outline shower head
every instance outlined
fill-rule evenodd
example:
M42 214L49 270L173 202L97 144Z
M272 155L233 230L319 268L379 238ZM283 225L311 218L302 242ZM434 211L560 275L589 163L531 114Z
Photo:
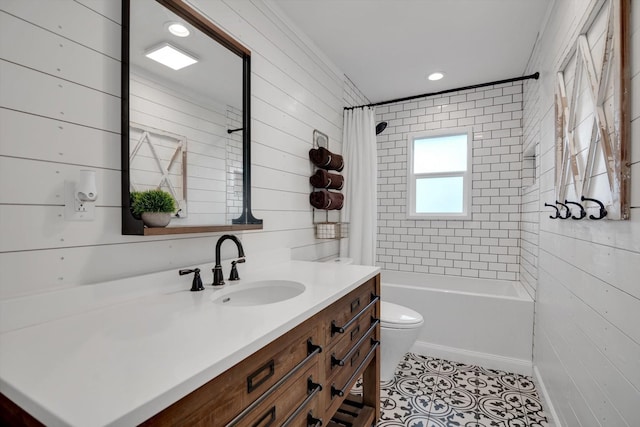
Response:
M386 128L387 126L387 122L383 121L383 122L378 123L375 128L376 132L376 135L378 135L383 132Z

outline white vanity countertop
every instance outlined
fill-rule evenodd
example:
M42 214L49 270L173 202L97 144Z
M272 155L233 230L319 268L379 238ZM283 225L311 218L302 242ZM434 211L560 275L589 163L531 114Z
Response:
M179 277L176 271L165 272L175 276L175 285L159 287L160 291L119 301L83 312L77 309L64 317L0 334L0 391L48 426L67 425L78 426L135 425L150 417L218 375L377 274L379 269L375 267L296 261L289 261L254 271L240 271L242 280L215 291L210 285L210 270L202 269L205 291L189 292L191 276ZM244 307L231 307L213 304L213 296L253 281L275 279L298 281L306 286L305 292L291 299L273 304ZM227 277L229 268L227 262L223 270Z

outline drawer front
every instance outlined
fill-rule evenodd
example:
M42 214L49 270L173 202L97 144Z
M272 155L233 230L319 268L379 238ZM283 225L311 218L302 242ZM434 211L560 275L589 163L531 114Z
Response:
M225 425L253 403L291 372L296 371L284 384L288 384L292 378L296 378L313 366L318 370L322 362L320 350L315 344L320 341L321 334L318 328L302 327L291 332L271 343L158 414L146 421L143 425L173 425L178 420L185 425L196 426ZM287 385L280 385L279 390L287 389ZM316 372L313 377L319 378Z
M376 295L375 280L371 279L362 286L348 294L333 305L326 313L325 328L326 347L329 348L337 342L344 336L350 335L356 326L361 317L367 312L366 307L372 302L372 298ZM370 306L375 307L376 303Z
M376 327L380 322L375 316L376 310L373 306L363 314L349 331L345 334L326 352L324 365L326 378L331 379L339 370L340 366L352 365L351 361L361 350L355 347L360 347L364 342L363 340L368 339L365 335L371 336L372 332L375 332Z
M351 387L353 386L360 375L375 353L379 343L377 339L376 331L377 327L373 327L373 331L363 337L359 346L354 347L346 359L344 359L344 365L335 367L332 374L332 378L328 378L326 382L326 386L323 391L324 400L326 409L334 408L339 406L342 397L348 395ZM325 357L330 359L330 356Z
M318 385L320 364L316 363L303 372L298 373L287 381L266 399L232 425L239 427L274 427L278 426L297 427L306 426L307 418L306 414L316 408L321 389Z
M257 357L252 357L251 363L244 363L241 370L236 371L233 377L235 383L233 387L239 389L243 402L247 404L253 401L267 390L285 375L301 363L302 363L318 342L318 338L310 331L308 333L297 336L294 340L286 340L286 342L280 342L281 346L278 351L270 354L266 353Z

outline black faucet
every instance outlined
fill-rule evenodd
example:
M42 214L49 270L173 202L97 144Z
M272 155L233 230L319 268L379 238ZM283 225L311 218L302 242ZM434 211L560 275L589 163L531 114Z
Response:
M236 245L238 249L238 260L232 262L232 268L229 280L239 280L239 278L236 267L236 263L241 263L245 262L245 254L241 242L233 235L223 235L218 239L215 250L215 265L213 271L213 286L219 286L225 284L223 276L222 268L220 264L220 248L222 243L226 240L232 240Z

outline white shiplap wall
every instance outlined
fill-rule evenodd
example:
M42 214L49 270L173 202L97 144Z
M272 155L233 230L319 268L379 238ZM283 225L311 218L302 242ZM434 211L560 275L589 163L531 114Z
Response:
M636 426L640 417L640 283L640 151L640 2L631 0L631 112L632 208L630 221L561 221L549 219L549 210L543 206L544 202L554 199L554 112L553 95L555 73L591 8L597 1L587 1L556 1L539 39L527 72L541 71L541 79L538 83L525 85L524 122L525 151L530 144L539 144L539 176L531 195L525 195L523 205L537 202L539 234L535 223L523 234L530 243L531 261L523 265L522 279L535 283L537 277L537 300L534 345L534 364L554 406L558 422L563 426ZM529 219L534 215L531 206L523 208ZM536 270L536 245L539 245Z
M218 234L151 237L122 236L120 230L120 2L116 0L70 0L42 1L2 0L0 15L0 234L0 298L8 298L211 261ZM249 268L252 257L266 250L290 247L295 258L316 259L338 254L337 242L315 240L308 201L310 164L308 154L313 130L317 128L329 135L333 150L341 152L343 106L357 98L346 99L345 78L307 41L302 39L277 13L261 0L249 1L196 0L193 4L252 51L253 208L255 216L264 220L264 230L241 233ZM96 169L99 195L94 222L68 222L63 219L63 181L76 179L80 169ZM224 246L222 256L231 257L233 245Z

